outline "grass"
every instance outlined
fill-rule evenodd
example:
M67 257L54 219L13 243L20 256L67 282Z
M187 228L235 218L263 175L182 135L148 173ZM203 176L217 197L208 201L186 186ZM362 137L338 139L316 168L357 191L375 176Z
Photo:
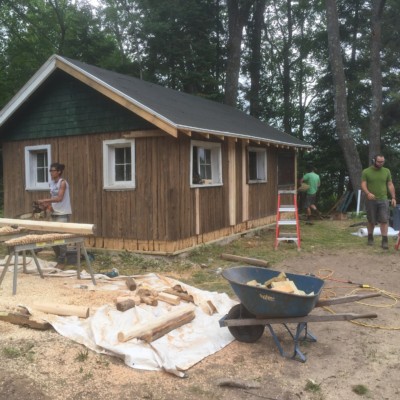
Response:
M305 390L311 392L316 393L321 391L321 386L311 379L308 379L305 388Z
M89 353L88 349L86 347L83 351L82 349L75 358L76 361L80 362L84 362L88 359Z
M357 394L361 396L362 396L368 393L369 392L368 388L364 385L360 384L352 387L352 391Z
M3 352L4 357L10 359L25 358L27 361L32 362L34 361L35 352L33 350L34 344L30 342L28 342L21 347L7 346L2 349L2 354Z
M383 252L379 245L367 247L364 239L350 234L358 231L360 225L350 226L365 221L365 217L355 216L353 218L343 221L335 221L326 219L321 221L315 221L313 225L306 225L302 220L300 225L301 233L301 251L297 251L297 246L293 243L280 243L278 250L274 250L275 234L275 227L273 226L246 234L226 244L215 244L203 245L178 256L172 256L166 257L137 254L129 251L113 252L90 250L94 255L93 268L96 272L107 272L116 267L121 275L129 275L149 273L157 273L173 277L201 289L213 291L222 291L232 294L230 285L221 275L221 270L240 263L223 260L220 254L225 253L261 259L269 262L273 270L275 264L279 263L288 258L298 257L313 253L331 251L345 251L369 253L378 253L384 257L394 251L393 247L387 252Z

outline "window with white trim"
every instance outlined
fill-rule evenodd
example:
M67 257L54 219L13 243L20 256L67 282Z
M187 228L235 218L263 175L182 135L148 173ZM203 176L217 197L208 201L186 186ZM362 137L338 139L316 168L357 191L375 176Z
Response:
M222 174L221 151L221 143L207 142L192 140L191 143L191 167L190 182L191 186L218 185L222 185Z
M135 188L135 143L134 139L118 139L114 140L107 140L103 142L103 177L104 189L112 190L131 189Z
M51 145L37 145L35 146L25 146L25 182L26 190L49 190L49 183L50 179L49 170L49 166L51 163Z
M248 147L248 165L249 179L249 183L263 182L267 182L267 154L266 149L262 148L254 147Z

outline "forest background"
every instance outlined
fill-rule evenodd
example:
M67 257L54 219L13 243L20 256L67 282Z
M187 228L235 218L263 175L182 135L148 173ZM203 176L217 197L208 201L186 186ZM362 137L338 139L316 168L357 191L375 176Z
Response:
M362 169L368 166L374 154L383 153L391 170L398 197L400 193L400 9L399 0L101 0L0 0L0 110L52 54L58 54L189 93L234 106L273 126L305 141L313 146L312 151L299 154L299 175L304 174L306 163L312 163L321 177L322 183L319 199L321 209L330 209L347 189L359 190Z

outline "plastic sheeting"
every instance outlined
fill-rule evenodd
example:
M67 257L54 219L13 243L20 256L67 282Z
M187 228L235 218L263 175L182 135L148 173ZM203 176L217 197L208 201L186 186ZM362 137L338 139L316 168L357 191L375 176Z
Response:
M367 237L368 235L368 231L366 227L362 228L361 228L356 232L351 234L353 235L361 237ZM392 227L389 227L388 230L388 236L397 236L399 233L399 231L395 231ZM381 232L380 227L375 227L373 232L374 236L380 236L381 234Z
M204 358L220 350L234 340L228 329L219 327L219 321L230 309L236 302L232 300L225 294L203 291L172 279L152 274L141 276L134 276L135 280L158 290L178 284L186 291L193 296L196 307L194 320L150 343L136 339L132 339L124 343L117 340L117 332L129 330L137 323L151 320L167 313L172 308L180 307L187 304L183 302L177 306L172 306L162 302L156 307L141 305L123 312L116 310L115 306L105 305L97 310L91 317L82 320L77 317L64 317L54 316L47 319L58 333L85 346L94 351L122 358L129 367L146 370L164 370L181 377L186 376L185 371ZM209 316L206 308L210 300L218 312Z

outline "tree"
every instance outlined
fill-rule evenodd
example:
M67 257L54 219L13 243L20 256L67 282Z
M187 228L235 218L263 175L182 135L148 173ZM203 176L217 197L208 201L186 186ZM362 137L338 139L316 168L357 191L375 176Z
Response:
M347 111L347 103L346 84L340 43L339 30L339 23L337 9L336 0L326 0L327 27L329 56L333 80L334 102L336 128L340 144L345 160L353 190L360 189L362 167L358 151L352 136Z
M228 32L227 55L226 70L225 93L225 104L236 107L237 103L239 82L239 78L241 63L241 50L243 35L243 29L249 17L251 8L255 1L256 0L227 0L228 24Z
M381 134L382 100L383 102L382 89L382 81L381 60L380 56L381 48L381 26L383 9L385 4L385 0L372 0L371 47L371 77L372 95L370 121L369 144L369 159L372 159L376 154L380 154L381 150L380 140Z

